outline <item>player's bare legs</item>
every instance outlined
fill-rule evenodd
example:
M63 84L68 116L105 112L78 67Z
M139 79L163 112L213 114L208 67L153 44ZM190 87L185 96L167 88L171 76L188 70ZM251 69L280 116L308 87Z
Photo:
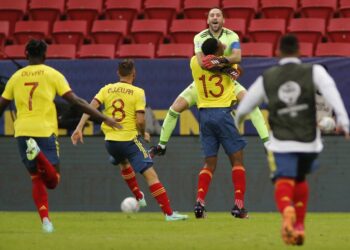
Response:
M177 212L173 212L172 208L171 208L169 199L166 191L159 179L158 176L153 167L151 167L147 169L141 174L144 176L149 187L149 189L152 195L157 201L163 212L166 216L166 220L168 221L183 220L187 219L189 217L186 215L178 214Z
M244 201L246 186L246 180L245 169L243 165L243 150L234 153L228 156L232 167L232 173L231 171L233 185L234 187L234 206L232 210L231 209L231 214L237 218L248 218L248 213L247 211L244 207Z
M145 199L144 194L140 189L137 181L135 171L127 160L125 160L119 165L120 167L122 177L128 186L131 191L134 195L138 202L140 207L145 207L147 204Z

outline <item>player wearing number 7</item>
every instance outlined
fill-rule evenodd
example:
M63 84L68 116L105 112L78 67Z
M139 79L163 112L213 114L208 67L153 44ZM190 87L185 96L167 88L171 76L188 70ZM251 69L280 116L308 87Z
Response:
M198 95L197 105L199 110L200 136L202 146L205 158L205 165L200 172L197 193L197 198L194 211L196 218L205 218L205 212L204 206L206 195L214 172L217 164L217 153L221 144L229 158L233 172L232 177L235 189L235 198L234 207L231 212L235 216L239 218L248 218L247 212L244 207L245 171L243 165L243 149L246 145L246 141L242 137L235 126L232 114L232 105L236 100L234 93L235 84L229 76L218 71L214 72L203 69L198 62L195 55L191 60L190 64L195 85ZM203 42L201 49L204 55L209 55L222 56L224 49L223 44L218 40L214 38L209 38Z
M116 121L102 114L95 109L91 108L87 102L74 94L64 76L56 70L44 64L47 46L44 41L36 40L30 40L26 46L25 53L29 61L29 65L19 70L10 78L0 99L0 116L11 101L14 100L17 111L17 118L14 124L15 136L17 140L21 158L31 176L32 182L32 195L41 219L43 231L49 233L53 231L53 226L49 218L48 196L46 188L53 189L56 187L60 179L58 145L56 138L58 134L57 117L54 101L56 94L61 96L72 104L76 105L81 108L83 112L90 114L100 121L114 127L119 126ZM2 154L0 157L6 157Z
M104 106L104 112L107 116L115 118L124 127L120 130L115 130L108 127L103 123L101 127L105 135L105 143L108 153L113 157L115 165L120 164L123 177L126 181L129 187L134 186L131 190L138 199L134 189L138 189L137 183L133 169L143 175L153 196L157 201L163 212L167 221L174 221L187 219L187 215L183 215L173 211L170 204L166 191L159 179L153 167L153 162L149 155L147 150L144 145L142 137L145 133L145 109L146 103L144 90L133 85L136 75L136 71L132 60L125 60L120 62L118 68L119 82L108 84L100 90L92 101L90 105L97 109L102 103ZM82 142L83 136L82 131L89 116L84 114L76 129L71 136L72 142L75 146L79 141Z

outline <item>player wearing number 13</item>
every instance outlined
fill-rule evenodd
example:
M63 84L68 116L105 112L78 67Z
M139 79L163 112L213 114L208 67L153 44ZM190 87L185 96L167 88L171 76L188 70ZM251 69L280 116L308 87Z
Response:
M216 168L217 160L217 153L221 144L229 157L233 172L238 171L239 175L233 173L232 177L235 188L235 205L231 212L235 217L242 218L247 218L247 213L244 207L244 198L245 180L242 156L242 151L247 142L240 136L238 131L234 124L232 113L232 105L236 100L236 96L233 94L235 85L229 76L220 72L213 72L201 68L195 55L191 60L190 67L191 65L192 74L198 94L198 101L200 128L201 142L205 157L205 167L200 171L196 203L194 211L196 218L204 218L204 209L205 199L212 176ZM222 56L224 47L220 41L214 38L208 38L202 45L202 50L204 55L209 55Z

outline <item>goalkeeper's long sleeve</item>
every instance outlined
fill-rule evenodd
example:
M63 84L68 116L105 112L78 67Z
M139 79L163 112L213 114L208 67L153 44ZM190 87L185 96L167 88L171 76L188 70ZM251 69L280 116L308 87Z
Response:
M259 108L257 106L249 115L250 118L259 135L263 142L267 141L269 138L269 133L263 116Z
M170 136L171 138L172 133L176 126L179 115L179 113L170 108L162 125L160 136L160 140L159 144L163 145L165 146L169 140Z

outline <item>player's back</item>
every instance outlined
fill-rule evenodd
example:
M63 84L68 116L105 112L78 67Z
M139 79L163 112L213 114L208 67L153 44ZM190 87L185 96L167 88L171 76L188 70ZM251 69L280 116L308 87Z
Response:
M113 129L103 123L101 127L106 136L106 140L124 141L128 141L133 139L138 133L136 126L136 112L140 111L144 112L145 108L145 97L144 90L131 84L126 83L122 82L109 84L102 88L99 92L95 97L101 104L104 104L104 114L110 117L114 118L122 125L123 129Z
M202 69L197 60L197 56L193 56L191 60L190 67L191 65L192 74L198 94L198 100L197 104L198 108L208 108L229 107L233 104L231 103L237 99L234 95L234 84L229 76L225 74L218 72L213 72L206 70Z
M56 95L63 95L71 90L63 75L54 69L44 64L40 64L38 65L30 65L16 72L10 79L3 95L4 98L15 101L17 112L17 118L15 122L15 136L36 136L45 137L49 136L53 133L57 134L57 118L56 109L53 101Z

